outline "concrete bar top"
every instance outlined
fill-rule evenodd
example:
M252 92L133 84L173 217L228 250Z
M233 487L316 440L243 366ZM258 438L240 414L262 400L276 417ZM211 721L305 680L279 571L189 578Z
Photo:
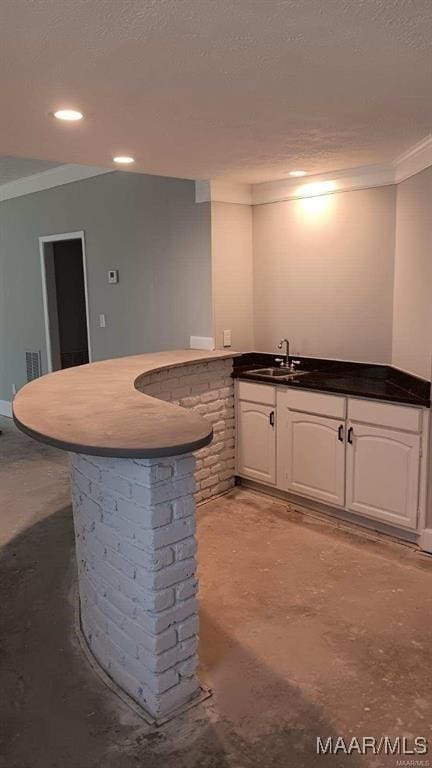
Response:
M110 457L131 458L149 458L176 455L195 451L211 442L213 428L204 418L181 407L139 392L140 381L159 370L237 356L235 352L192 350L188 349L145 354L102 361L47 374L29 383L20 390L13 401L13 416L18 428L36 439L71 452Z

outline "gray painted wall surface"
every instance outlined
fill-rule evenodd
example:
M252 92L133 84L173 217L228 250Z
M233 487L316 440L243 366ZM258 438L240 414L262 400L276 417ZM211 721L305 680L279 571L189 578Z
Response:
M90 330L93 360L164 349L189 347L190 335L212 336L211 253L210 204L195 205L195 182L128 173L114 172L0 203L0 400L11 400L13 382L19 387L25 383L25 349L42 350L44 372L47 365L38 236L81 230L85 232L90 313ZM108 269L119 269L119 284L108 285ZM106 313L107 328L100 328L97 321L100 313Z

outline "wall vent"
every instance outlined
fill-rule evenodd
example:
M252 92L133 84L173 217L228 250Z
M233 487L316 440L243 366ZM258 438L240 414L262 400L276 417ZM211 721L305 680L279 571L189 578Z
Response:
M27 383L41 376L41 351L25 351L26 363Z

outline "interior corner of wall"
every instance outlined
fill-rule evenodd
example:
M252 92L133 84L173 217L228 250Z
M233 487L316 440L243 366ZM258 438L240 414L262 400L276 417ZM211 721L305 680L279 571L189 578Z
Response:
M195 203L211 202L211 182L207 180L195 180Z

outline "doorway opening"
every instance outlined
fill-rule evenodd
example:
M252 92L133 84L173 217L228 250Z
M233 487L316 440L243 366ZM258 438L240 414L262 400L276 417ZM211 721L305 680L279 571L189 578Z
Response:
M83 231L39 238L41 262L48 370L54 371L88 363L91 359L86 268L84 235Z

